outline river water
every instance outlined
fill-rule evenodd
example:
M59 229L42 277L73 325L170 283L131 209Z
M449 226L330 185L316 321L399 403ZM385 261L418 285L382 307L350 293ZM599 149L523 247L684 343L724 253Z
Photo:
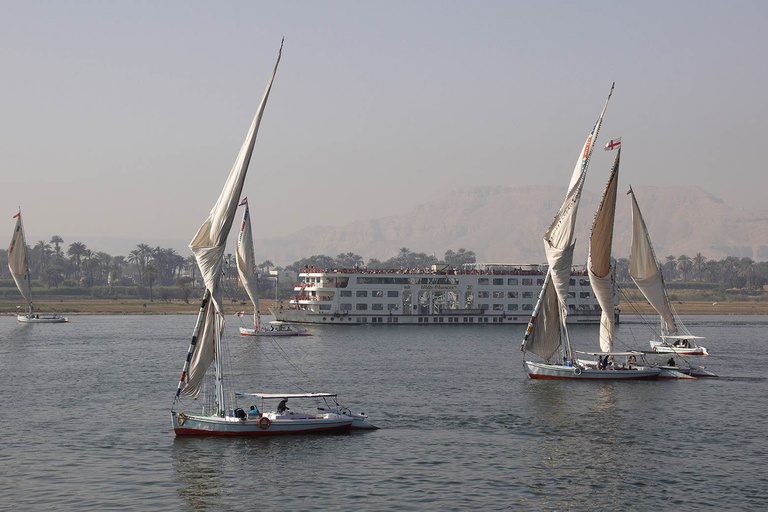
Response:
M722 378L691 381L596 383L528 380L522 370L519 348L524 326L333 326L312 328L316 336L272 341L237 336L238 318L229 317L228 336L234 384L243 391L297 391L296 386L339 393L342 402L369 415L382 430L335 435L250 439L174 438L169 413L195 317L181 316L77 316L67 325L20 325L11 317L0 317L0 381L3 390L0 444L0 508L11 510L395 510L756 510L768 508L768 378L768 317L687 317L688 327L704 337L712 357L697 359ZM640 320L625 317L617 332L620 343L646 349L648 329ZM596 347L597 326L578 326L571 331L574 341L583 349Z

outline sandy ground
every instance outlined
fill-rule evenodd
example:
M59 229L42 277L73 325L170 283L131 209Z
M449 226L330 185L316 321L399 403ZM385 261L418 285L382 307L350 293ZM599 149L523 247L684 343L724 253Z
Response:
M43 313L58 313L71 315L88 314L195 314L199 311L200 301L196 300L186 304L182 301L173 301L169 302L157 301L94 299L66 299L62 301L43 301L36 303L37 310ZM743 315L768 315L768 301L751 301L715 302L687 301L685 302L675 302L674 306L678 314ZM624 301L619 306L623 314L653 314L650 305L644 302L629 302ZM0 303L0 314L15 314L23 309L17 309L18 302L5 300ZM225 304L226 309L231 312L243 311L247 314L251 313L250 306L239 303ZM269 314L269 309L276 301L265 299L260 301L261 314Z

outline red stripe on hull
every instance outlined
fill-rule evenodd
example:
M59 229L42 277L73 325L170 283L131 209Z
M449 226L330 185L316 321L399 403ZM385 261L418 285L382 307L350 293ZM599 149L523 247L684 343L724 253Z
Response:
M533 374L529 374L530 379L566 380L578 380L601 381L612 381L635 380L651 380L657 378L657 374L630 377L626 378L603 378L581 377L574 376L572 377L545 375Z
M228 437L236 436L243 437L284 435L305 434L340 431L350 430L351 425L343 425L338 426L287 431L277 431L261 430L255 431L220 431L202 430L179 427L174 427L174 433L178 436L230 436Z

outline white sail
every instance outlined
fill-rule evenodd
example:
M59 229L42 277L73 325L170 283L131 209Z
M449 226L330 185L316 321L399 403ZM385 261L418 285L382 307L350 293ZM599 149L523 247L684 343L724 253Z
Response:
M619 148L612 168L607 185L593 222L589 245L588 270L591 286L602 310L600 328L600 346L602 352L612 352L614 327L613 302L615 281L614 262L611 256L617 195L619 165L621 152Z
M568 192L564 201L544 236L545 252L549 268L546 279L530 321L521 347L523 351L530 351L547 360L555 354L550 345L555 342L560 345L564 336L567 340L565 325L567 313L566 301L569 288L575 243L574 238L576 216L589 163L606 110L614 88L613 83L610 92L598 119L586 140L578 159L568 187ZM565 357L570 358L570 350L566 341ZM543 313L547 316L540 324L537 319ZM556 294L557 307L552 309L551 304L555 299Z
M17 219L8 252L8 263L11 274L21 294L27 302L31 311L31 295L29 270L27 258L27 250L21 215L20 211L15 217Z
M561 324L560 309L556 291L548 273L543 288L537 304L537 308L534 314L535 322L529 323L523 344L523 349L533 353L548 361L556 355L561 345Z
M236 259L238 272L241 282L253 304L254 310L254 328L259 329L258 277L255 269L253 241L248 202L246 197L240 204L244 204L245 208L237 244L236 255Z
M197 343L191 356L189 368L185 375L181 393L186 396L197 397L201 389L203 378L215 355L215 339L223 330L224 324L219 285L226 242L233 222L259 127L280 60L282 44L273 72L244 142L218 199L206 220L190 243L190 248L195 256L207 289L212 299L207 303L203 321Z
M568 192L564 201L544 237L547 260L550 267L555 288L562 307L563 321L566 315L565 302L569 286L574 241L573 237L578 207L588 167L609 101L614 88L613 83L608 97L598 119L586 140L578 159L569 184Z
M665 325L665 334L676 333L677 329L673 315L666 293L662 274L656 259L646 226L633 191L630 186L629 194L632 200L632 239L629 270L632 278L637 286L662 319Z

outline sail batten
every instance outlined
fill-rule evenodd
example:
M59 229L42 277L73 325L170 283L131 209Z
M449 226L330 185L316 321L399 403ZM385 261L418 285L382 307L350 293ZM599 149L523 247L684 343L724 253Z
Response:
M282 43L272 74L244 141L218 199L208 217L199 229L189 246L195 257L206 287L212 298L207 304L197 346L191 356L190 365L181 395L197 397L201 390L205 373L215 358L217 337L223 330L224 324L219 285L223 264L223 258L227 239L232 226L252 155L257 134L280 60L282 47Z

